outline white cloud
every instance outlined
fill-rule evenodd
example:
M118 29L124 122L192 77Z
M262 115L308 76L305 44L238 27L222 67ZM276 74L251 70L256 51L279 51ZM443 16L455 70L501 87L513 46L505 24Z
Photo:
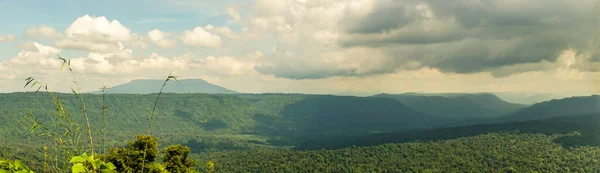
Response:
M88 52L103 53L112 53L119 50L123 47L136 48L143 49L147 48L149 40L146 38L137 34L130 32L130 29L123 25L117 20L110 21L104 16L97 17L93 16L85 15L78 18L66 29L66 37L55 42L54 46L66 49L80 50Z
M18 79L31 75L55 77L60 63L55 56L61 49L86 51L83 55L71 59L72 68L92 87L83 90L94 90L105 84L114 85L137 78L157 78L173 72L183 78L203 78L232 89L247 92L296 92L319 93L346 91L391 92L422 91L439 92L567 90L589 90L591 81L596 80L600 65L597 51L591 51L598 43L588 43L589 49L583 50L584 44L574 37L566 45L572 47L572 52L556 49L549 44L571 36L561 33L589 34L591 38L599 37L597 33L588 32L592 22L573 28L578 22L568 23L560 22L567 18L580 19L589 18L588 5L582 5L581 11L565 4L566 15L556 15L554 7L541 12L535 3L525 3L517 9L516 2L492 1L487 7L476 1L461 1L457 3L444 3L445 1L343 0L321 1L317 0L255 0L250 8L240 8L235 4L222 4L214 9L225 9L212 15L228 15L229 25L215 26L207 25L176 33L169 33L162 27L146 33L134 33L126 26L115 19L87 15L77 18L64 33L43 26L29 29L25 37L61 38L53 44L55 48L27 41L19 46L22 50L19 54L0 63L0 79ZM547 40L536 40L538 26L548 29L557 28L557 35L550 34ZM151 53L139 50L146 48L149 43L168 48L184 45L191 47L165 50ZM497 65L493 68L476 68L470 71L457 71L453 66L483 65ZM178 19L159 18L136 22L140 24L178 21ZM545 57L553 51L559 52L560 56L553 56L547 60L533 61L527 58ZM210 3L200 2L204 7ZM270 53L262 54L256 50ZM476 15L480 12L488 15Z
M13 79L19 77L29 76L36 75L43 75L52 74L51 69L55 69L60 67L60 60L57 59L56 56L61 50L50 46L46 46L35 42L30 42L28 47L29 48L20 52L14 57L1 62L0 63L0 74L4 74L0 78L9 79Z
M168 39L167 37L168 37L172 34L164 32L157 29L155 29L153 30L148 32L147 34L148 38L154 42L157 45L163 48L167 48L174 47L176 46L176 42Z
M208 25L205 27L209 29L204 30L206 29L202 27L197 27L193 30L192 31L188 30L184 31L180 38L185 45L190 46L194 46L213 47L217 47L221 45L221 38L218 36L207 31L207 30L212 29L212 25Z
M60 40L55 42L54 45L61 48L67 49L86 50L84 51L103 53L109 53L115 51L119 49L119 44L115 42L96 42L92 41L76 40L66 39L64 40Z
M208 30L212 32L213 32L218 35L222 37L224 37L230 39L238 39L239 37L240 36L228 27L224 26L225 27L213 27L210 25L209 25L211 29L212 30Z
M225 9L226 14L227 14L235 21L239 21L241 18L240 14L235 8L229 7Z
M11 34L8 34L4 35L0 35L0 42L8 42L13 41L17 38L13 35Z
M41 26L39 27L33 27L27 30L25 36L29 38L51 38L51 39L55 38L59 38L63 37L63 35L53 28L48 26Z
M331 31L318 31L314 33L314 38L322 44L327 45L336 44L339 37L339 34L330 32Z
M66 33L68 37L82 40L97 41L126 41L131 39L132 37L130 34L130 29L121 24L118 20L109 21L106 17L102 16L98 17L86 15L78 18L67 28Z
M256 60L263 57L262 53L257 51L253 54L246 55L246 57L237 57L225 56L221 57L209 56L198 61L200 62L196 64L192 64L192 66L199 66L202 68L206 69L206 73L215 75L226 76L242 76L257 72L254 69L256 62Z

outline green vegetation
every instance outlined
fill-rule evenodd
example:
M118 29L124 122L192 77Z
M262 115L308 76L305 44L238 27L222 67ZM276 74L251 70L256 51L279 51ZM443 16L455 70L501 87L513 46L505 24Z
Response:
M572 115L539 120L491 124L483 124L446 128L442 128L423 130L414 130L390 133L384 133L361 136L341 136L333 138L315 138L296 145L296 149L336 149L355 146L372 146L390 143L395 143L421 141L435 141L465 137L470 137L490 133L502 133L513 132L533 134L544 134L548 135L559 134L563 134L575 132L580 134L576 136L567 136L556 138L555 142L566 147L591 146L600 146L600 113L593 113L595 114Z
M71 67L70 61L58 56L63 61L61 69L66 65L71 75L74 87L70 87L76 103L70 106L81 108L77 115L70 111L70 107L66 107L61 97L48 90L48 86L32 77L26 79L25 87L37 87L36 95L42 88L50 96L55 108L51 114L42 114L42 118L32 111L28 112L22 120L29 120L33 125L29 128L29 132L40 137L36 142L51 141L54 151L50 151L46 145L43 146L43 172L65 172L69 170L74 173L95 173L100 172L104 173L119 172L157 172L195 172L195 161L187 157L190 152L189 147L177 146L168 147L163 150L167 153L163 157L163 163L156 162L156 158L159 156L157 139L151 136L152 123L155 116L156 106L164 88L169 81L178 79L174 76L168 75L157 95L151 112L147 130L147 136L137 136L137 140L129 143L128 149L119 148L110 150L108 154L95 153L94 139L88 109L74 72ZM0 161L0 172L33 172L19 160L4 160ZM103 152L106 144L106 109L107 111L105 87L103 87L100 111L103 141L101 145ZM85 130L87 134L87 140L80 138L83 134L80 123L85 123ZM91 155L87 156L86 151L90 151ZM81 143L88 143L87 148Z
M533 120L538 119L555 117L567 115L572 114L580 114L593 113L600 112L600 95L591 95L593 96L581 97L572 97L558 100L554 100L538 103L526 108L520 110L515 113L505 117L499 118L506 121L515 120Z
M206 172L536 172L600 172L597 162L600 157L600 111L598 107L598 96L572 98L541 103L522 109L522 105L508 103L487 94L469 95L453 94L438 96L404 95L365 97L289 94L175 94L162 92L168 81L177 79L170 75L162 84L162 88L156 94L82 94L75 83L71 94L51 92L40 82L32 78L27 79L27 86L37 87L40 92L0 94L0 123L0 136L0 157L11 160L0 160L0 172L24 171L53 172L196 172L202 170ZM482 122L489 124L457 126ZM497 117L515 111L512 115ZM75 81L75 74L71 71L71 76ZM68 68L68 60L64 60Z
M387 94L379 94L374 97L381 97L392 98L400 101L415 110L439 117L450 119L479 118L495 117L507 115L524 107L524 105L515 104L504 101L492 94L427 94L408 93L404 94L399 94L395 95Z
M600 171L600 147L590 147L565 148L553 142L554 139L576 134L562 135L526 134L506 133L492 133L488 134L433 142L415 142L392 144L388 144L366 147L355 147L333 150L314 150L304 151L282 150L259 150L228 152L214 153L210 158L214 159L217 164L215 170L219 172L353 172L596 172Z
M15 161L0 159L0 173L10 173L14 172L19 173L33 173L33 171L28 167L22 163L18 160L13 160Z

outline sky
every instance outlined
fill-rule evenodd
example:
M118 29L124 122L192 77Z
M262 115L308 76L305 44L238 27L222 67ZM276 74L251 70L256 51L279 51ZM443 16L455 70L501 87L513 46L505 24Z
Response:
M54 91L68 92L73 85L71 73L62 68L58 56L69 59L75 77L83 91L95 91L104 86L112 87L136 79L165 79L170 73L181 79L199 78L235 91L251 93L307 93L316 94L351 93L457 92L530 92L553 93L600 93L600 0L458 0L454 1L420 0L229 0L218 1L158 0L98 1L76 0L39 1L27 0L0 0L0 92L32 91L24 86L26 77L34 77Z

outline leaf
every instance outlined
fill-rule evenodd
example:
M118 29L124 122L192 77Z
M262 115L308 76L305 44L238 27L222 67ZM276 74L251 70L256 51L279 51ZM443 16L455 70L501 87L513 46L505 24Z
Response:
M34 123L30 129L30 132L33 133L34 133L38 126L38 124L39 123L35 122Z
M88 159L84 156L85 154L81 156L76 156L72 157L69 163L85 163L87 160Z
M97 170L101 165L101 163L99 163L99 160L94 160L89 162L91 163L91 164L93 168L93 170Z
M86 171L86 169L82 163L78 163L72 166L72 173L85 173Z
M78 93L71 87L70 87L72 92L74 95L78 95Z
M168 76L168 79L172 79L178 82L178 80L176 76L170 76L172 75Z
M115 170L116 169L116 165L115 167L114 164L110 162L109 162L104 165L108 168L107 169L111 170Z
M33 79L34 78L30 77L26 79L26 83L24 87L24 88L28 86L32 81L33 83Z
M67 64L68 69L71 71L72 71L71 67L70 64L71 66L70 60L68 60L64 58L63 58L59 55L58 54L58 59L63 61L61 65L60 71L61 70L63 69L65 64Z
M101 170L102 173L118 173L114 170L106 169Z
M15 168L22 168L23 166L23 165L20 160L15 160L13 164Z

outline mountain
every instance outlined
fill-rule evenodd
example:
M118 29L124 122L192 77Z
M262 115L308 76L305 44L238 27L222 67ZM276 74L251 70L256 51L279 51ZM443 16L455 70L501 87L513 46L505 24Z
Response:
M221 94L233 94L238 93L220 86L209 83L201 79L184 79L177 82L173 81L168 83L168 87L163 90L164 93L198 93ZM114 94L118 93L135 94L146 94L155 93L159 92L164 80L142 79L137 79L124 84L112 87L107 89L107 93Z
M599 113L583 114L566 114L563 116L544 119L513 122L482 124L455 127L420 130L412 130L387 133L383 133L360 136L340 136L332 138L317 138L304 141L299 143L295 148L300 150L315 149L335 149L344 148L352 146L372 146L391 143L396 143L420 141L432 141L443 140L474 136L491 133L517 132L520 133L540 133L548 135L557 134L565 134L577 131L580 134L577 136L560 138L555 141L565 146L583 146L587 145L596 146L600 146L600 126L597 125L600 123L600 111Z
M591 94L587 93L537 93L517 92L495 92L497 93L493 93L502 99L505 100L509 102L521 104L531 105L542 102L547 101L554 99L561 99L570 97L575 96L588 96Z
M508 116L500 118L501 120L508 121L516 121L529 120L549 118L571 114L591 113L595 113L600 112L600 95L593 95L589 96L584 96L572 97L561 99L556 99L535 104L526 108L524 108Z
M398 100L411 108L421 112L440 117L455 119L470 118L486 118L507 115L525 106L523 105L511 103L504 101L492 94L464 94L460 93L454 94L443 94L445 93L435 94L407 93L403 94L398 94L394 95L388 94L378 94L373 97L381 97L392 98Z
M285 106L281 111L282 118L276 121L272 120L263 120L261 124L271 124L275 127L269 134L279 134L283 137L301 138L307 136L363 135L364 134L411 129L421 129L439 126L441 121L437 118L414 110L396 100L388 98L342 96L318 95L307 98Z
M225 172L537 172L572 172L600 172L600 166L596 163L600 156L600 125L600 113L590 115L578 115L542 120L496 124L490 124L441 129L368 135L345 141L338 138L323 138L321 143L311 143L313 148L288 150L258 150L232 151L206 154L203 161L211 159L220 164L219 170Z
M157 106L153 130L156 135L167 134L172 134L169 138L177 137L185 139L199 135L216 135L227 134L232 136L239 135L250 135L261 138L278 139L273 141L290 143L287 140L309 136L336 135L362 135L372 133L431 127L436 127L440 122L437 118L412 110L396 100L387 98L335 96L291 94L179 94L166 93L161 96ZM28 131L31 126L30 122L21 120L25 114L30 112L42 121L50 120L48 115L54 115L56 106L50 97L44 93L12 93L8 94L0 94L0 122L17 122L15 123L0 123L0 136L17 136L28 135ZM109 109L106 114L107 124L109 124L109 134L130 137L147 129L148 119L157 94L134 95L130 94L111 94L106 96L106 102ZM99 124L101 117L102 96L95 94L85 94L85 102L93 129L99 129ZM71 94L56 93L56 96L61 99L64 107L74 115L81 115L81 110L76 97Z

